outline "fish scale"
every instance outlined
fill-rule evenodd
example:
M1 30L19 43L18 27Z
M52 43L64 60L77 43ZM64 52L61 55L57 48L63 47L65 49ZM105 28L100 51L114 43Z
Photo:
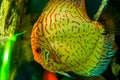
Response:
M34 26L32 31L31 38L31 43L34 56L34 59L39 63L47 70L53 72L63 72L65 73L71 71L69 72L73 72L76 74L84 76L97 76L103 73L110 61L111 55L112 57L116 50L112 47L115 45L114 40L114 34L109 34L103 35L104 31L105 32L102 25L96 21L92 21L87 15L85 8L84 0L50 0L46 7L43 11L40 17ZM110 56L109 60L107 57L110 55Z

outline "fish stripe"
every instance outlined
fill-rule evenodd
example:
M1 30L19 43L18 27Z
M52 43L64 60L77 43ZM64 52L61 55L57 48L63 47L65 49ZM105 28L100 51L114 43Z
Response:
M97 76L101 74L106 68L109 63L111 58L115 52L114 53L116 46L113 50L114 40L114 35L112 34L103 35L104 32L103 25L102 25L96 21L93 21L89 19L85 10L84 1L86 0L49 0L51 1L47 4L40 17L34 26L32 32L31 39L31 43L35 60L39 63L47 70L53 72L61 71L64 72L68 72L70 71L75 73L76 74L84 76ZM40 47L41 48L41 52L36 54L35 49L36 49ZM49 54L46 54L45 51L48 51Z

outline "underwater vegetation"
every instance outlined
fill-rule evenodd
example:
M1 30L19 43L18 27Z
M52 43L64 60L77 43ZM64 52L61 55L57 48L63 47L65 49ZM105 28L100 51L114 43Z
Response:
M0 79L5 80L119 80L120 72L120 65L119 67L120 61L119 57L120 55L119 50L120 44L119 42L120 38L119 33L120 35L120 23L119 25L120 19L120 6L119 8L120 0L97 0L99 1L93 0L15 0L17 1L12 0L8 1L9 0L1 1L0 16L0 74ZM11 54L7 55L11 58L6 58L10 60L9 61L6 67L10 68L3 68L4 64L3 65L6 51ZM9 46L11 47L4 46L8 44L8 43L13 44ZM14 36L19 35L18 38ZM24 32L20 35L18 34Z

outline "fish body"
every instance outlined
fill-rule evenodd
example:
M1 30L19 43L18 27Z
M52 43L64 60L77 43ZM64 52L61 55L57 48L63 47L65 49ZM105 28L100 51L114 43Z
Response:
M42 65L44 69L45 69L51 72L61 72L63 73L72 72L76 74L89 77L90 76L98 76L104 72L111 60L112 55L113 56L117 49L114 40L115 35L113 34L106 34L105 32L104 25L97 21L94 21L89 18L86 11L85 6L85 0L50 0L50 1L45 8L41 14L41 15L38 20L35 24L32 31L31 38L31 43L35 61L36 61Z

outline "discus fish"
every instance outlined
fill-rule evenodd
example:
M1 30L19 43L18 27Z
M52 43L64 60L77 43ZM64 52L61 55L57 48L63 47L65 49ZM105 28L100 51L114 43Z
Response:
M116 43L114 41L115 34L113 33L119 33L119 28L114 25L115 21L112 19L116 19L116 17L112 18L110 14L111 10L108 10L108 8L104 9L99 18L97 21L90 19L87 13L85 5L85 0L50 0L46 6L41 14L41 15L38 20L35 24L32 30L31 39L31 44L34 56L35 61L36 61L43 66L43 68L51 72L56 73L61 73L67 75L66 73L68 72L72 72L78 75L90 77L91 76L98 76L104 72L110 62L112 57L115 53L117 49ZM104 14L107 10L109 18Z

